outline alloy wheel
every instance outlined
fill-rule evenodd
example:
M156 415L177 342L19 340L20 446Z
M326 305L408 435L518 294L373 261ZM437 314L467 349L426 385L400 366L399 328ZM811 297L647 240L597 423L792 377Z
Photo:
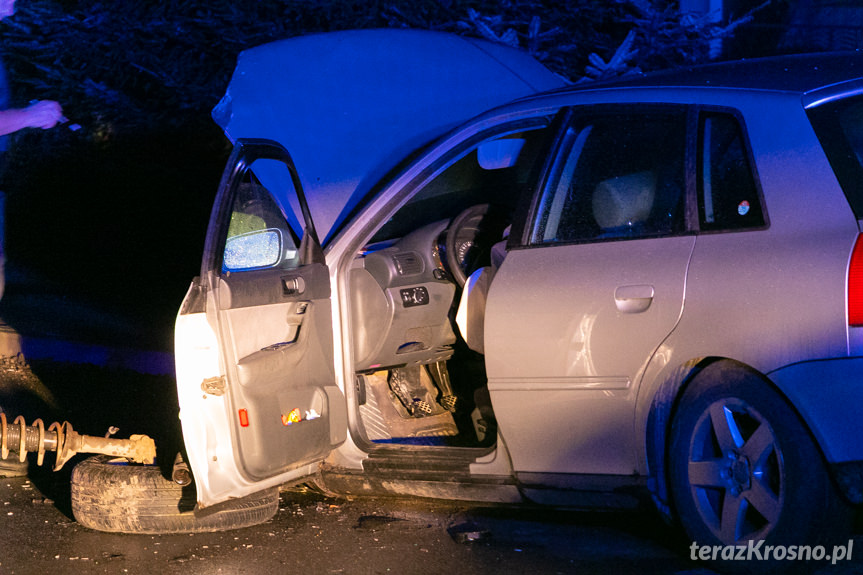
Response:
M696 422L690 441L687 471L691 495L702 520L716 538L725 543L764 538L775 526L783 509L785 485L785 473L782 453L777 443L775 434L768 420L744 401L734 398L724 398L710 404Z

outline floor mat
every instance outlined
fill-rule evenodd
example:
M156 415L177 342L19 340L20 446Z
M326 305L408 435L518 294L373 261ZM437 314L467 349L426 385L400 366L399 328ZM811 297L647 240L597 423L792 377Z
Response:
M421 417L412 417L393 394L387 380L388 371L380 371L362 376L366 390L366 403L360 406L360 413L368 438L373 441L407 443L407 441L395 441L394 437L403 440L421 438L454 436L459 432L451 413L447 412ZM424 377L428 377L424 372Z

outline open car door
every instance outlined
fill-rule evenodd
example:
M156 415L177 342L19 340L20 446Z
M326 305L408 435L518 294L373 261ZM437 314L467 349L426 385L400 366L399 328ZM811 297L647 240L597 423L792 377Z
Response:
M313 474L322 458L345 439L347 418L344 394L335 384L329 273L293 161L283 146L268 140L239 140L225 170L209 223L201 274L192 284L178 316L175 337L178 397L187 458L195 479L200 508ZM298 229L290 227L286 214L292 211L304 217Z

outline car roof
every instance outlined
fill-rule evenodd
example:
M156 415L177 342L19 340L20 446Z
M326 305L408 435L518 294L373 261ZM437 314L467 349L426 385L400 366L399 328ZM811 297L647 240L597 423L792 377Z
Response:
M318 231L324 243L381 178L412 151L481 112L509 101L565 85L566 81L546 68L525 52L500 44L438 32L398 29L346 31L302 36L266 44L242 52L224 97L213 111L213 118L232 142L242 138L268 138L283 144L293 157ZM298 227L299 218L288 213L292 226Z
M583 88L616 87L717 87L804 93L863 77L863 52L847 51L778 56L730 61L694 66L687 66L646 74L635 74L611 81L577 84Z

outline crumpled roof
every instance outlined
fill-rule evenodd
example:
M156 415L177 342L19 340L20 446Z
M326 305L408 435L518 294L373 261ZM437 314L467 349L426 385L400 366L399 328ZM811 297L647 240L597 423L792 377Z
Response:
M324 242L382 176L413 150L481 112L520 97L566 85L565 81L522 51L499 44L437 32L397 29L334 32L298 37L256 47L242 52L225 95L212 114L232 142L239 138L268 138L282 143L292 155L305 190L318 233Z

